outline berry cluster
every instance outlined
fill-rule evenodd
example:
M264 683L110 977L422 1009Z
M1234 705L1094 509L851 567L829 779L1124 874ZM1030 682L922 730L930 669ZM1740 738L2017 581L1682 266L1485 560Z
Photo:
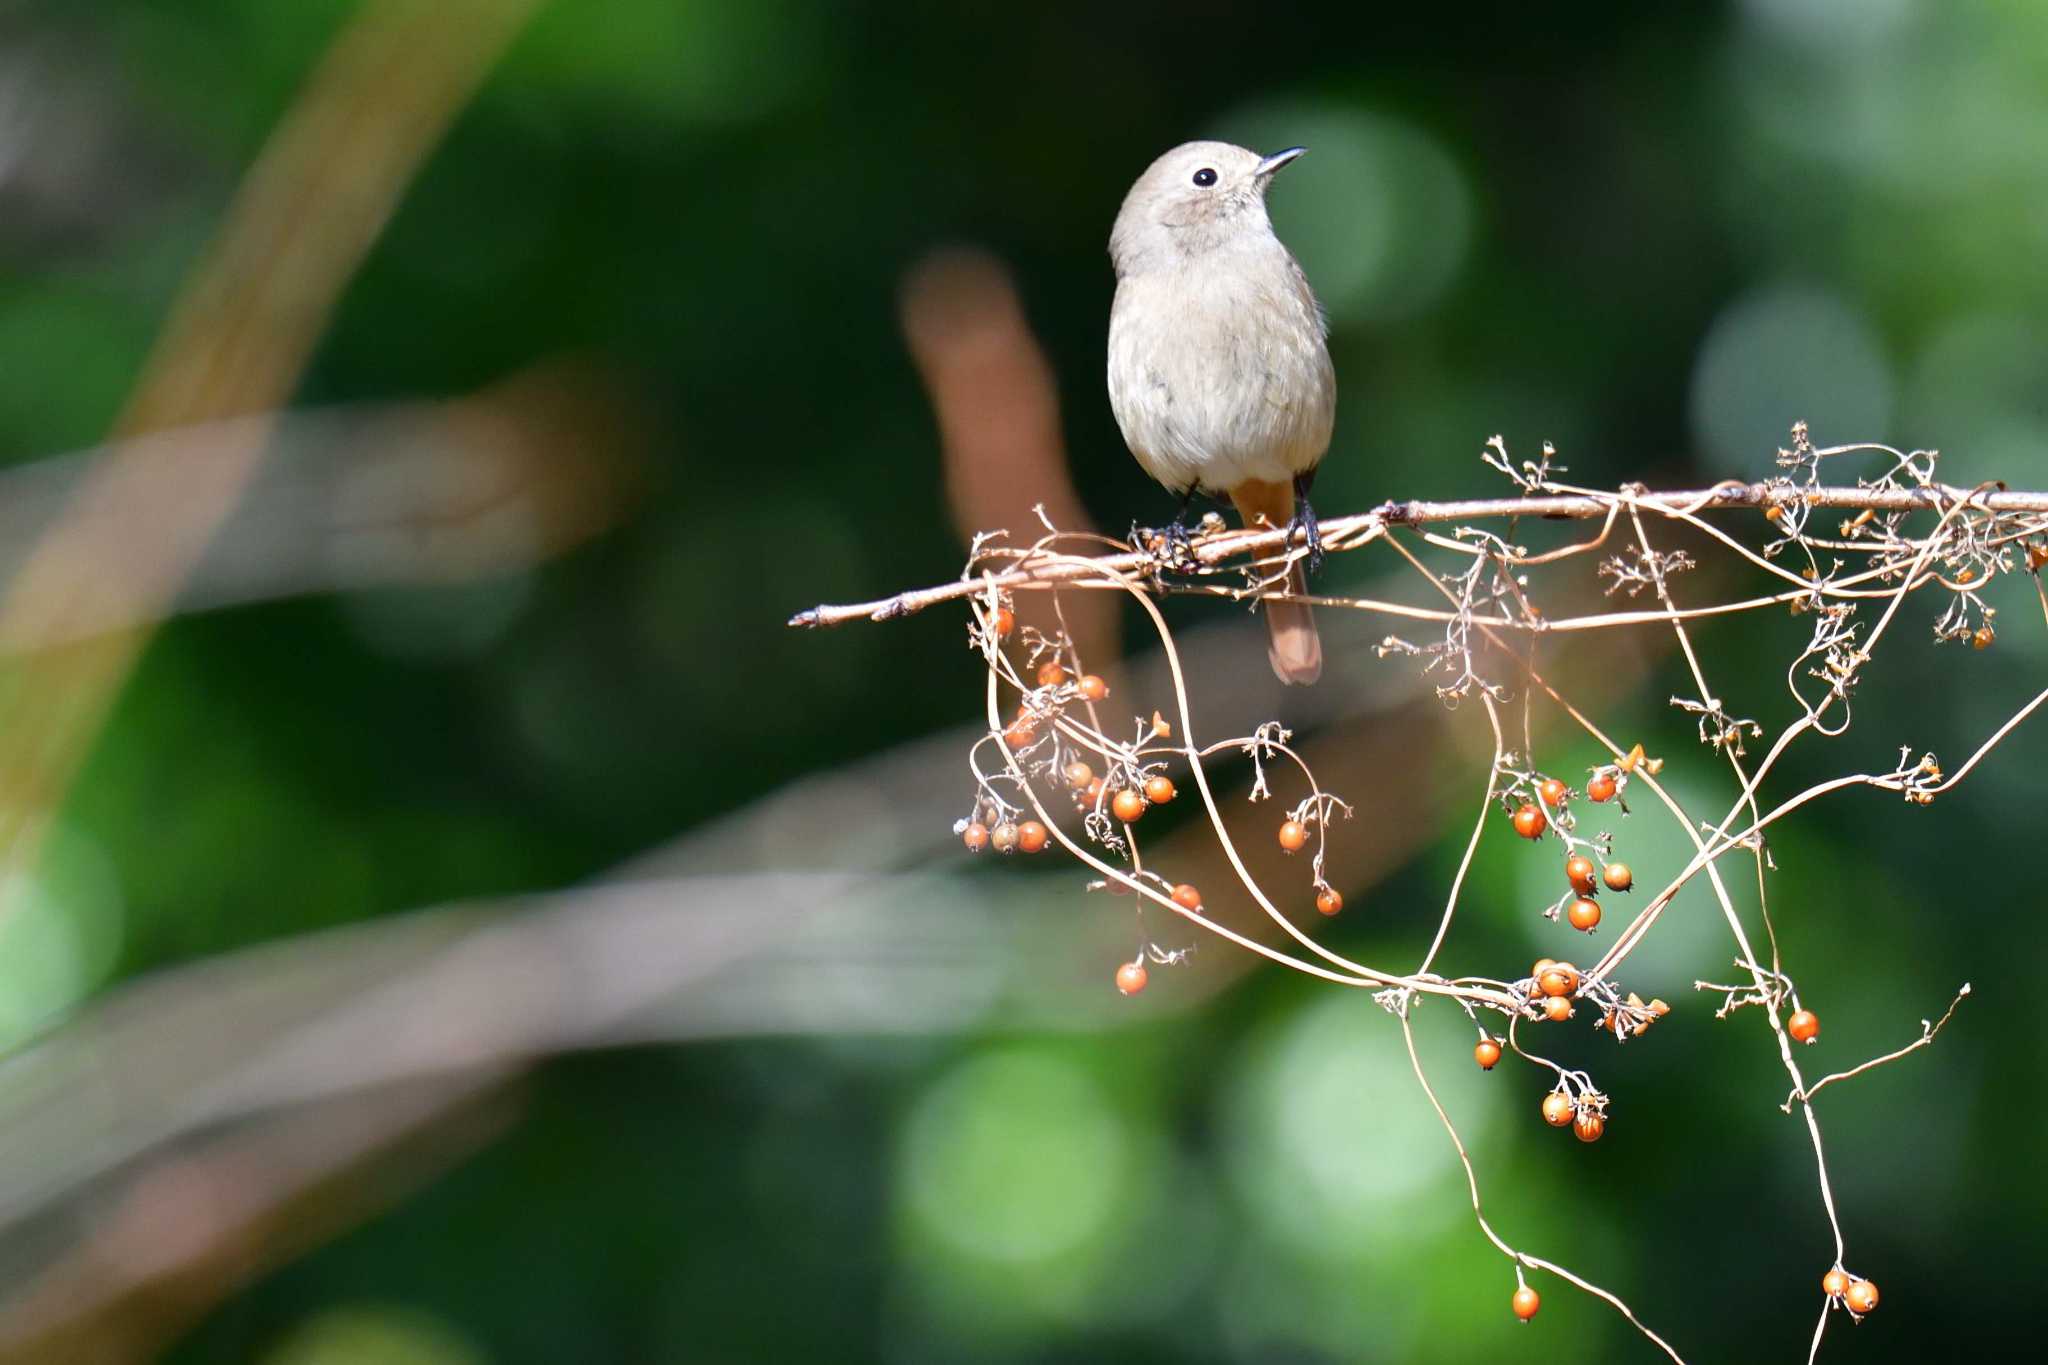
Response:
M1177 963L1192 949L1162 949L1142 935L1142 913L1147 899L1190 917L1205 914L1204 896L1195 885L1170 881L1140 862L1135 828L1150 809L1174 802L1179 792L1168 769L1175 761L1194 762L1221 747L1238 747L1251 759L1257 775L1251 799L1267 797L1266 763L1284 757L1307 775L1307 768L1286 744L1286 732L1270 724L1248 739L1197 751L1174 741L1173 725L1155 711L1128 742L1114 739L1101 728L1094 707L1111 696L1102 677L1083 671L1068 636L1019 626L1007 594L996 594L978 612L972 638L1001 679L1017 690L1019 698L1012 717L980 743L995 745L1002 764L990 772L974 764L978 788L972 813L953 828L969 851L1040 853L1056 838L1106 875L1093 885L1120 893L1140 891L1141 940L1136 958L1119 966L1114 984L1125 995L1138 994L1148 982L1147 964ZM1278 838L1284 851L1295 854L1315 844L1311 882L1314 908L1325 917L1340 913L1344 897L1324 878L1322 841L1329 818L1351 809L1335 797L1314 789L1281 822ZM1063 791L1081 817L1080 837L1100 849L1099 856L1060 832L1044 809L1052 793ZM1008 652L1020 643L1025 658L1019 663Z
M1590 934L1602 921L1602 908L1596 898L1602 888L1619 893L1633 889L1633 872L1627 863L1608 859L1613 836L1604 833L1588 839L1579 838L1569 804L1574 794L1564 781L1554 776L1522 772L1504 763L1504 772L1512 780L1503 795L1515 833L1533 842L1554 831L1565 841L1568 851L1564 871L1570 891L1543 913L1550 919L1562 918L1573 928ZM1654 772L1661 762L1644 758L1640 746L1617 762L1593 769L1583 792L1587 800L1602 804L1614 802L1625 816L1627 805L1619 799L1630 774L1639 764Z
M1837 1264L1823 1276L1822 1287L1831 1304L1841 1304L1855 1317L1860 1318L1874 1310L1879 1301L1879 1293L1875 1284L1869 1280L1853 1277Z

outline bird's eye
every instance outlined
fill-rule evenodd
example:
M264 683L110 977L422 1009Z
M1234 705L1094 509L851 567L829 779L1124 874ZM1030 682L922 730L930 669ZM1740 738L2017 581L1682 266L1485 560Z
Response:
M1193 182L1196 186L1205 188L1215 185L1217 181L1217 173L1214 169L1205 167L1196 171L1193 176Z

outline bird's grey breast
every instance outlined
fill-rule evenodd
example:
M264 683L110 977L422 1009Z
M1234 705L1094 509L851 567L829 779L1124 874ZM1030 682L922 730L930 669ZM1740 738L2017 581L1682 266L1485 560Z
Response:
M1315 466L1328 444L1334 409L1334 383L1320 310L1298 267L1279 241L1266 233L1264 240L1123 274L1119 281L1110 327L1109 384L1113 408L1129 445L1154 476L1170 487L1228 488L1247 478L1282 481Z

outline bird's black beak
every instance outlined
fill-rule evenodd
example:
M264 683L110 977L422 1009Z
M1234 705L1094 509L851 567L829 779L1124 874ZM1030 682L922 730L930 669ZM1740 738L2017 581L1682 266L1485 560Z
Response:
M1257 165L1255 175L1260 178L1267 178L1286 166L1306 152L1307 148L1298 146L1289 148L1265 157Z

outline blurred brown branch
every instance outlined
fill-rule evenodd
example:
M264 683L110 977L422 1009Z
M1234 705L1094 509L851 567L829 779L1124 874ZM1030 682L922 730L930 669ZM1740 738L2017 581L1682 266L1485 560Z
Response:
M962 860L906 874L903 861L959 848L948 828L961 803L957 753L977 729L968 726L808 778L573 891L429 911L267 945L180 968L126 986L18 1054L0 1074L0 1223L16 1253L0 1262L0 1359L44 1359L73 1344L95 1361L131 1358L239 1282L382 1206L387 1151L411 1152L416 1129L457 1121L533 1063L569 1050L636 1043L782 1034L952 1033L998 1020L1030 1028L1092 1028L1200 1006L1255 965L1242 954L1197 957L1174 996L1148 999L1140 1012L1101 987L1098 962L1124 948L1125 920L1063 879L988 880ZM1411 671L1367 666L1296 703L1329 726L1309 751L1343 781L1428 768L1445 730ZM1257 623L1234 620L1185 633L1183 661L1217 681L1205 701L1219 715L1255 714L1279 686L1265 670L1233 669ZM1358 896L1409 859L1434 827L1439 792L1349 843L1332 875ZM1192 877L1224 880L1199 829L1160 841L1160 856ZM1126 687L1145 694L1168 685L1161 660L1134 660ZM1618 656L1596 669L1606 686L1627 687L1642 662ZM795 848L818 856L817 870L761 865ZM1246 832L1267 822L1265 807L1237 805L1229 817ZM337 1192L306 1212L306 1193L338 1182ZM867 812L848 842L847 804Z
M266 434L268 453L175 597L153 604L159 611L197 611L300 594L387 585L455 582L516 570L582 542L624 518L641 475L637 448L646 425L633 399L593 368L560 362L533 367L476 394L456 400L255 415L138 436L118 447L94 449L0 470L0 582L11 577L32 546L104 461L128 457L151 462L175 485L205 486L214 462L233 455L257 429ZM38 622L57 637L0 636L0 653L23 653L149 622L89 614L122 605L99 596L66 618ZM108 537L162 513L162 504L102 507Z
M421 163L534 6L537 0L373 0L343 29L252 167L213 243L190 277L116 429L117 456L96 470L72 500L70 511L35 548L0 599L0 640L61 640L80 619L139 623L40 654L28 676L0 700L0 857L18 866L31 860L40 814L58 803L167 601L177 593L250 479L267 441L269 423L260 418L223 429L237 437L202 464L152 459L152 447L126 444L136 436L273 411L288 399L342 289L378 235ZM139 506L153 509L141 522L121 515Z
M1092 525L1071 478L1061 431L1056 378L1029 325L1013 281L999 259L977 249L953 248L929 255L905 276L901 298L901 320L911 353L931 397L943 447L945 487L955 527L965 545L985 526L1038 526L1038 507L1056 525L1083 532ZM1096 658L1116 659L1116 616L1113 603L1085 599L1071 604L1066 627Z
M893 874L908 846L946 847L960 733L950 733L799 784L577 892L431 912L250 950L135 983L21 1054L0 1078L0 1139L13 1158L0 1177L0 1222L50 1247L46 1256L15 1257L0 1325L0 1359L42 1359L74 1342L98 1361L134 1354L249 1276L375 1210L386 1196L385 1151L410 1149L414 1129L462 1115L535 1060L567 1050L624 1043L783 1033L949 1032L1001 1017L1032 1027L1095 1027L1133 1014L1082 965L1117 950L1122 928L1094 897L1046 898L1041 887L977 883L971 895L958 875ZM1407 672L1379 668L1313 698L1331 719L1356 718L1318 741L1314 756L1356 776L1427 767L1433 712L1412 709L1420 690ZM867 794L861 840L827 872L759 871L747 866L765 846L788 848L802 812L843 808L820 790ZM1258 708L1274 685L1263 671L1230 670L1250 623L1188 632L1184 658L1220 684L1212 698L1233 711ZM1336 876L1361 891L1409 857L1434 824L1419 801L1405 820L1378 823ZM1147 1001L1146 1010L1196 1008L1252 965L1235 954L1200 957L1173 1001ZM1199 831L1158 845L1167 862L1203 876ZM308 1212L306 1197L340 1178L347 1183ZM1132 686L1164 686L1156 659ZM1601 669L1603 680L1626 687L1628 668ZM1261 826L1264 811L1247 806L1233 816Z
M0 1362L95 1365L149 1360L236 1287L325 1241L402 1198L503 1131L517 1111L506 1096L504 1071L481 1068L463 1076L408 1083L261 1116L227 1133L194 1138L143 1161L95 1211L76 1246L37 1278L31 1291L0 1316Z

